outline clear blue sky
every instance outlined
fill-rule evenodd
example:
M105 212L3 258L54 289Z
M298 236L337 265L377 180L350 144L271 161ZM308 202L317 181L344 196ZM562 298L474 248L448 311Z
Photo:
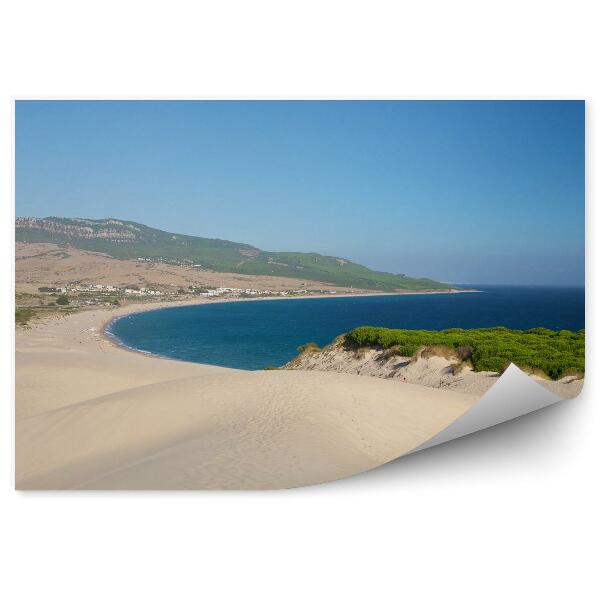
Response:
M346 257L373 268L455 282L578 285L584 280L584 102L174 102L18 101L16 111L16 214L20 216L113 217L136 221L165 230L250 243L266 250L312 251Z

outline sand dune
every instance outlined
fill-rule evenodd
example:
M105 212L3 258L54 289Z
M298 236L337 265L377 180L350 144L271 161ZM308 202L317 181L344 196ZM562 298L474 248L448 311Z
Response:
M426 440L471 406L467 398L417 386L400 387L392 382L376 381L345 374L287 372L262 372L206 375L144 386L95 399L18 421L17 430L18 443L17 466L20 488L46 488L143 489L230 488L249 489L298 486L344 477L388 462Z
M287 369L334 371L395 380L482 396L498 381L499 374L495 372L476 372L470 364L462 363L454 353L436 350L426 349L411 357L389 354L384 349L366 348L355 349L347 346L344 342L345 337L341 336L321 350L308 349L285 365ZM574 398L581 392L584 380L571 375L556 381L533 374L531 378L554 394L562 398ZM455 370L456 365L463 368Z
M474 403L478 396L344 373L305 371L246 372L161 359L132 352L117 347L100 334L103 322L115 312L91 311L35 325L30 331L17 331L16 406L16 486L21 489L254 489L295 487L336 479L376 467L405 453L447 426Z

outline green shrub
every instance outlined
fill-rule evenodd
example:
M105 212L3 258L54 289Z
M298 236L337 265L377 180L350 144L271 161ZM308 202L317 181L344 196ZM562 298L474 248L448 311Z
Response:
M30 319L34 316L35 312L32 308L25 307L23 308L17 308L15 311L15 324L23 326L27 324Z
M69 300L67 296L65 295L60 295L56 300L56 304L59 305L63 306L69 304Z
M373 346L384 349L393 349L393 353L409 357L413 356L418 349L427 346L447 346L455 349L460 357L470 359L476 371L488 371L503 372L509 364L513 363L522 368L542 371L553 379L559 379L567 374L578 373L584 374L585 368L585 331L572 332L567 330L555 331L543 328L536 328L523 331L499 327L480 329L415 330L390 329L378 327L359 327L345 335L346 341L356 346Z

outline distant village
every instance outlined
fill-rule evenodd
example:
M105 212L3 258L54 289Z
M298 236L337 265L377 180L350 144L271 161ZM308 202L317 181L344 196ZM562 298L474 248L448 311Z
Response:
M69 304L74 306L95 305L112 305L119 304L122 299L136 300L157 298L168 299L185 296L200 296L209 298L230 297L240 298L290 296L306 295L327 293L336 295L336 291L313 291L304 289L280 291L225 287L208 288L197 286L190 286L186 289L162 290L134 285L126 286L121 286L101 284L84 284L80 282L74 282L61 287L38 287L39 292L53 296L57 296L67 299ZM65 300L57 301L58 305L66 302Z

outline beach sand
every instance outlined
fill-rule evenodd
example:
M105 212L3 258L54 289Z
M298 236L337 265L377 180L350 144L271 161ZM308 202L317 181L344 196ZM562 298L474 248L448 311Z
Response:
M393 460L430 438L466 411L480 396L345 373L306 371L271 371L249 372L159 358L123 349L101 333L107 321L121 314L158 306L134 305L111 310L93 310L33 323L31 328L16 330L16 487L20 489L255 489L286 488L319 483L352 475Z

